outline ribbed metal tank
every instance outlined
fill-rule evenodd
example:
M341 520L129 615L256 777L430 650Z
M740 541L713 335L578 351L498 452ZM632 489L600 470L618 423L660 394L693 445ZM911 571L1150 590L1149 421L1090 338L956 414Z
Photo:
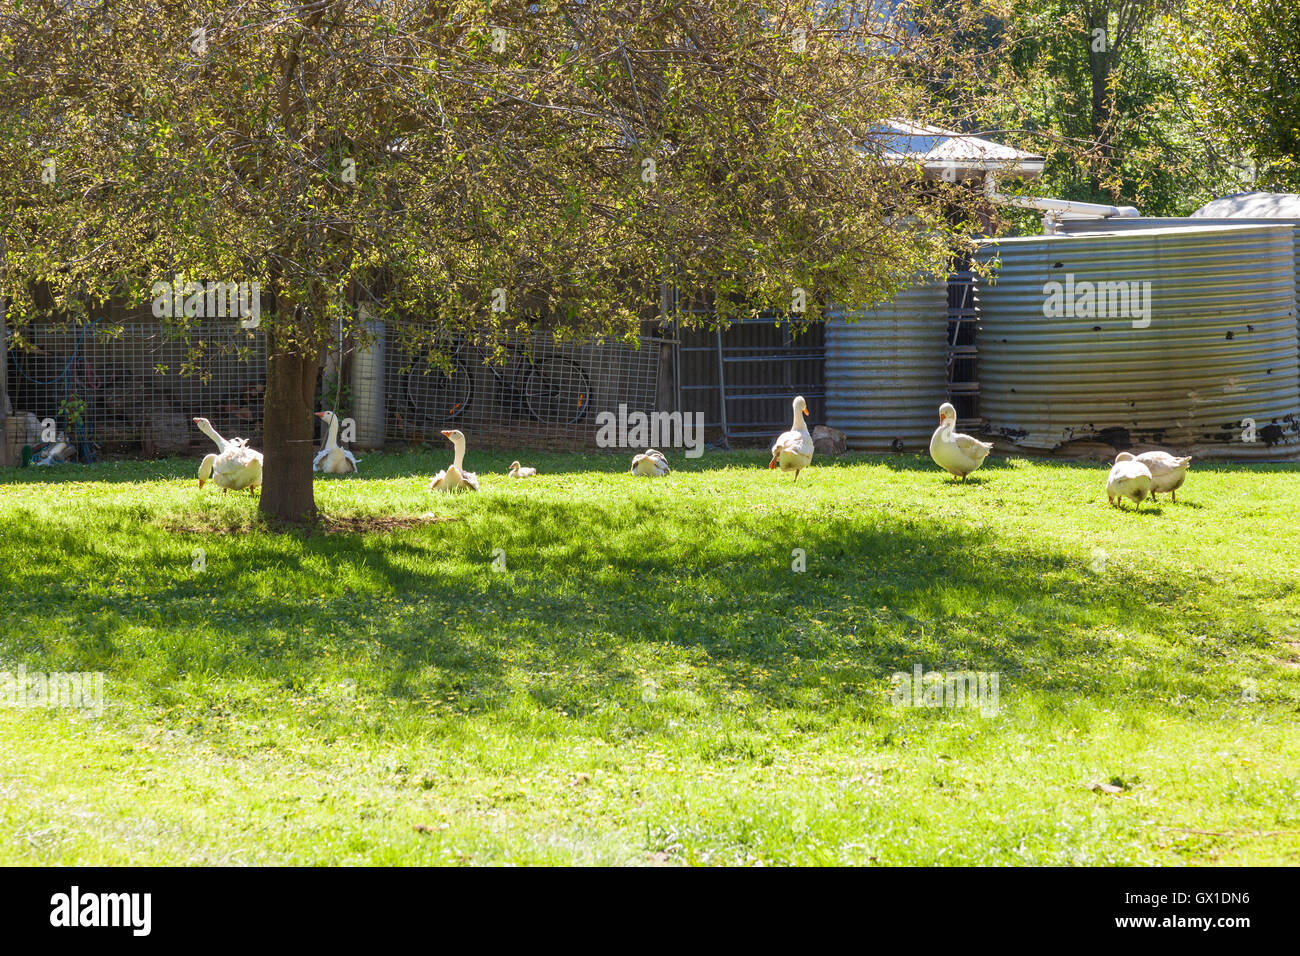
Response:
M1284 224L1114 230L1102 233L1026 237L982 242L981 257L998 262L994 275L976 278L975 299L979 323L980 411L992 436L1021 449L1055 450L1071 441L1096 440L1123 447L1147 444L1220 457L1282 459L1300 452L1300 361L1297 356L1295 265L1292 225ZM1086 284L1106 283L1089 307ZM1128 309L1116 283L1128 283Z
M1057 227L1062 234L1075 235L1094 233L1181 227L1189 228L1234 225L1290 225L1293 230L1296 296L1298 308L1297 318L1300 323L1300 219L1216 218L1134 217L1128 218L1121 217L1108 219L1072 219L1062 220Z
M845 432L848 448L873 451L918 451L926 448L937 421L937 409L947 398L947 291L945 282L931 280L899 292L892 302L871 309L849 310L838 307L828 310L825 331L826 355L827 424Z

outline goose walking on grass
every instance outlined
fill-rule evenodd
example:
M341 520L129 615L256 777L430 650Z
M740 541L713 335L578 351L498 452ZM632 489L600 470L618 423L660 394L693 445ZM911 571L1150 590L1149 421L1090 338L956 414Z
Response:
M1120 503L1125 498L1132 499L1137 507L1150 493L1152 486L1152 474L1146 465L1127 452L1123 452L1116 456L1115 462L1108 475L1106 489L1109 502L1112 506L1121 507Z
M1157 493L1170 493L1172 501L1176 502L1176 490L1183 485L1192 457L1177 457L1163 451L1152 451L1137 455L1135 460L1146 465L1152 476L1150 496L1155 501Z
M536 468L532 467L521 466L520 461L516 460L511 463L507 474L511 478L524 478L535 477L538 473Z
M313 459L313 471L320 471L331 474L344 474L357 472L357 460L351 452L339 446L337 442L338 428L338 419L333 411L315 412L315 416L328 426L328 436L321 450Z
M660 477L665 476L669 473L670 469L665 456L660 452L654 449L647 449L644 453L636 455L632 460L630 471L632 475L652 477Z
M954 406L944 402L939 408L940 424L932 436L929 450L933 461L940 467L956 477L965 480L966 476L981 467L993 447L991 443L980 441L971 436L955 432L957 416Z
M476 474L465 471L463 465L466 441L463 433L458 430L445 430L441 432L454 445L455 453L453 464L433 477L430 483L430 490L453 492L465 490L478 492L479 482Z
M814 455L814 441L806 425L807 409L806 402L803 396L798 396L792 401L793 419L791 429L778 436L771 449L772 459L769 465L769 470L779 468L783 471L794 470L796 483L801 470L809 466Z
M239 438L225 439L215 431L208 419L199 417L192 419L200 430L217 444L218 452L205 456L198 469L199 488L210 479L225 492L248 489L251 496L261 483L263 459L262 454L248 447L246 439Z

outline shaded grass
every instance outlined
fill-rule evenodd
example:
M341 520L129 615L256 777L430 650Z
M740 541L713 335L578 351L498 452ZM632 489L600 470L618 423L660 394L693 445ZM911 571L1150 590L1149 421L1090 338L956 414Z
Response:
M1098 466L998 459L978 483L951 484L921 459L851 457L814 466L795 487L752 453L711 454L658 481L631 478L621 455L531 455L541 478L507 482L508 455L470 454L485 492L445 499L424 490L446 454L370 455L357 478L318 480L317 498L335 534L276 533L261 528L248 499L196 491L191 461L108 465L0 475L0 575L8 600L0 660L42 671L105 670L111 703L105 717L0 707L0 791L10 796L0 822L12 835L0 859L90 862L1001 862L1008 863L1295 862L1300 839L1293 767L1297 764L1295 469L1287 466L1196 466L1180 502L1126 515L1106 505ZM891 674L923 670L997 672L1000 713L890 706ZM1087 788L1115 778L1127 786L1115 795Z

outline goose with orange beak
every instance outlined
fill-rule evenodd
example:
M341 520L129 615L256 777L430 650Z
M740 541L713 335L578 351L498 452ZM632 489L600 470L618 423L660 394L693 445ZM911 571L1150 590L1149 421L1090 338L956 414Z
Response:
M798 396L792 401L793 413L793 421L791 429L779 435L771 449L772 458L768 469L794 470L796 483L800 471L810 465L814 451L814 442L805 420L808 414L806 402L803 396Z
M211 480L226 493L230 490L249 490L251 496L260 486L262 477L263 455L248 446L247 439L239 438L226 439L216 432L207 418L197 417L192 420L199 429L216 443L219 452L205 456L200 465L197 473L199 488Z
M467 490L476 492L480 489L477 474L464 471L463 464L466 443L464 434L458 430L444 430L440 432L454 445L455 453L453 464L433 477L430 483L430 490L453 492Z
M946 401L939 408L940 425L932 435L929 449L933 461L941 468L964 481L967 475L981 467L992 448L992 444L980 441L968 435L955 432L957 417L955 407Z
M356 473L358 462L351 452L339 446L337 440L339 428L338 418L333 411L315 412L315 416L328 426L327 439L313 461L313 471L321 471L332 474Z

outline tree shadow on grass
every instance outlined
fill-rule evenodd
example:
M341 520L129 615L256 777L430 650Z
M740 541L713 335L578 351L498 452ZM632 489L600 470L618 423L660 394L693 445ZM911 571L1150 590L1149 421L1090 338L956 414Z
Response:
M500 708L522 687L540 704L577 716L637 693L646 669L690 661L707 696L739 692L765 709L804 706L869 713L880 705L888 675L913 669L997 671L1005 689L1017 686L1079 697L1116 695L1140 674L1151 695L1193 695L1215 684L1204 654L1237 638L1195 614L1201 582L1143 568L1124 569L1124 587L1088 568L1089 557L1029 546L1008 548L989 532L882 513L784 522L755 511L714 523L709 500L653 499L581 504L506 495L483 498L477 519L380 535L212 537L118 528L121 544L85 541L74 529L11 522L3 528L6 545L51 559L1 571L12 629L0 650L48 670L106 670L160 689L198 673L223 680L260 679L295 688L355 668L362 689L409 704L452 699L459 713ZM1153 638L1146 647L1114 646L1106 636L1137 623ZM203 573L185 571L194 542L205 542L209 552ZM136 576L105 594L102 577L125 564Z

